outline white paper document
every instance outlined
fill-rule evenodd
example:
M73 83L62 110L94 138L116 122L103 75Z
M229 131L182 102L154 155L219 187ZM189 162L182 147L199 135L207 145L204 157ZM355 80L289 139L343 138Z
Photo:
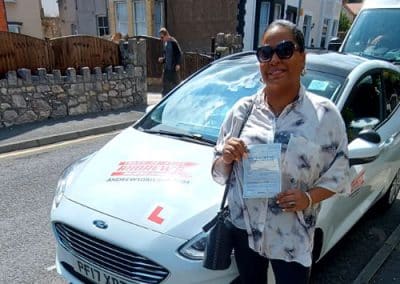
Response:
M260 144L248 145L248 158L243 160L244 173L243 182L243 198L271 198L278 194L281 190L281 171L280 167L281 159L281 143L274 143L272 144Z

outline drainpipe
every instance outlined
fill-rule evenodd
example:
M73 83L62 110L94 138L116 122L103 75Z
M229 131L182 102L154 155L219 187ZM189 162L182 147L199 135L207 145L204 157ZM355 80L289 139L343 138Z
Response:
M302 0L297 0L299 1L298 8L298 14L296 20L296 26L298 26L300 21L301 11L302 4Z

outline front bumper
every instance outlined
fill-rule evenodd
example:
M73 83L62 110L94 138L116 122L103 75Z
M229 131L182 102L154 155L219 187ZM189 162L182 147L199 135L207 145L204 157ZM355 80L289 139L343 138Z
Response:
M201 261L195 261L187 259L180 255L177 250L186 240L166 235L123 221L88 208L64 198L58 208L53 208L51 215L53 230L56 236L54 223L62 223L79 231L110 244L121 248L145 257L163 267L169 271L168 276L160 283L167 284L171 283L178 284L213 283L217 284L230 283L237 275L235 264L232 264L228 270L222 271L212 271L203 268ZM95 283L102 283L106 279L101 279L92 272L97 270L111 278L115 279L114 283L154 283L152 282L135 282L118 274L98 266L72 252L67 248L61 244L60 240L57 236L57 249L56 264L58 273L72 283L82 283L89 282L84 278L80 277L85 274ZM93 225L93 220L101 220L108 224L108 229L100 229ZM92 269L78 269L77 263L78 259L82 263L88 263Z

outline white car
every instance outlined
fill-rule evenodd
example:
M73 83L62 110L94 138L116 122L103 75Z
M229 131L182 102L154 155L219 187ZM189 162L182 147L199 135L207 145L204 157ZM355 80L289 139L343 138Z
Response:
M134 125L123 131L97 152L76 162L65 170L60 179L51 212L52 226L57 243L56 270L70 282L75 283L165 283L229 283L238 275L234 261L229 269L222 271L211 271L202 267L206 233L202 232L202 226L215 216L224 188L213 181L211 175L211 164L213 156L213 146L226 113L239 98L253 94L262 88L255 53L240 53L214 62L181 84ZM359 57L332 53L319 55L309 54L307 60L307 73L301 80L308 90L331 99L341 110L348 129L352 182L352 193L350 197L334 197L323 202L315 236L314 260L317 261L332 248L372 205L379 202L382 207L389 207L395 200L400 188L400 111L399 107L400 83L399 68L387 62L368 60Z

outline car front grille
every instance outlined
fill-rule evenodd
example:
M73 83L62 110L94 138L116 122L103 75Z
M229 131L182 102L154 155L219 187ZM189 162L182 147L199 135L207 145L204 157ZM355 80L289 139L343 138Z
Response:
M59 223L54 224L56 234L59 242L66 250L79 257L104 269L121 276L136 283L151 284L157 284L164 280L169 274L168 270L154 262L138 254L134 253L101 240L79 231L65 224Z

